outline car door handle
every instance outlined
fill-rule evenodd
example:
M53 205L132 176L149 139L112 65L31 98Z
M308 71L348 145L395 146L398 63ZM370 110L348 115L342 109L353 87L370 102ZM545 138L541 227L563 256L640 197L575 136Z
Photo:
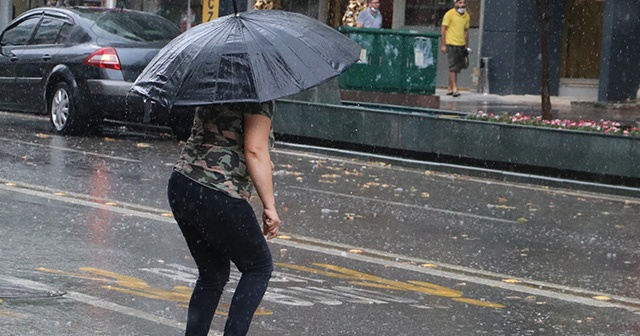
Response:
M43 56L42 57L43 61L49 61L51 60L51 56L49 55L45 55Z

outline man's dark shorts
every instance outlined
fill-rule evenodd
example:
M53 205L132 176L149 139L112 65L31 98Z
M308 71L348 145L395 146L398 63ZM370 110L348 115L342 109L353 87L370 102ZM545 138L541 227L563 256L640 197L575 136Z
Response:
M458 74L462 69L466 69L466 58L467 56L465 52L465 46L461 46L447 45L447 55L448 59L449 71L454 71Z

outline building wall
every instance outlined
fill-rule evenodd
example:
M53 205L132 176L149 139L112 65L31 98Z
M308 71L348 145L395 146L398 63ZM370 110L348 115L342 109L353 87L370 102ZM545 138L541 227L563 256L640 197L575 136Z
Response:
M640 83L640 32L640 0L606 0L603 24L603 34L600 63L600 83L598 95L598 100L605 102L616 102L635 101Z
M482 57L491 57L489 73L490 93L499 94L540 94L541 83L540 78L541 66L540 37L538 28L534 0L486 0L485 4L483 33L482 40ZM560 73L560 68L562 57L562 38L563 2L550 1L550 15L548 35L550 68L551 79L550 90L551 95L557 95L559 91Z

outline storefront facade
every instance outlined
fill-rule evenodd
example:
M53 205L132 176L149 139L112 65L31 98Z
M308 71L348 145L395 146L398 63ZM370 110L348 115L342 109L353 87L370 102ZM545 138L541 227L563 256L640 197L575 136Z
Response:
M564 0L549 2L549 55L551 70L551 94L556 95L597 95L600 101L622 101L635 98L640 80L640 63L636 58L640 53L640 3L636 0ZM540 42L534 0L467 0L467 7L472 19L470 27L470 46L474 51L469 68L459 76L459 86L475 90L481 57L490 57L490 80L491 94L540 94ZM233 0L65 0L70 3L116 7L124 3L127 8L156 13L172 21L185 30L189 27L233 12ZM381 12L383 16L383 28L438 32L444 13L453 6L453 0L381 0ZM274 0L281 9L300 13L316 18L334 27L342 25L342 18L350 0ZM44 0L14 0L11 18L31 8L44 5ZM447 66L444 57L438 57L438 86L446 86ZM240 10L253 8L256 0L236 0Z

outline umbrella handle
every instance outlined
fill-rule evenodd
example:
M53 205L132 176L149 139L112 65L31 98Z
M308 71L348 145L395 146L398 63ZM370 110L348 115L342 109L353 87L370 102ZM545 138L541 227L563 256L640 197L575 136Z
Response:
M233 0L234 15L235 13L236 17L238 13L237 7L236 0Z

